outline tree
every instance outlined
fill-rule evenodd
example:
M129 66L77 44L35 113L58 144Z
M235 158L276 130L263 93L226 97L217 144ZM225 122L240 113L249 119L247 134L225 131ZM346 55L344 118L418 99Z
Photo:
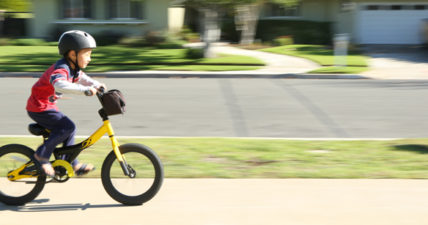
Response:
M221 33L219 24L221 19L228 10L232 9L235 4L234 2L239 0L180 0L175 1L171 4L174 5L184 4L188 7L194 8L198 11L203 15L204 29L203 33L204 49L204 57L209 58L215 55L210 51L211 43L219 40Z
M266 2L271 2L282 5L282 6L287 7L294 6L299 3L300 0L240 0L236 2L236 7L235 5L236 11L235 22L237 25L237 29L242 31L241 36L240 44L253 44L260 13L261 9Z
M258 20L262 6L267 2L272 2L286 6L296 5L301 0L177 0L170 4L175 5L181 5L183 4L199 11L204 17L204 26L203 39L205 44L204 47L204 57L214 57L210 50L211 43L219 40L221 33L219 23L227 11L232 10L236 10L236 20L238 23L238 29L242 30L241 39L241 44L249 44L253 43Z
M31 1L29 0L0 0L0 10L12 11L27 12L31 10Z

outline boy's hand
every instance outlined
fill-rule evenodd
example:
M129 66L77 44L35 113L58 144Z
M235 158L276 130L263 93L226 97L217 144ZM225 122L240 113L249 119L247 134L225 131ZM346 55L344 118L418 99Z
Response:
M90 97L91 96L92 96L96 94L97 93L97 89L93 88L94 87L89 87L89 89L91 93Z
M104 83L100 83L100 86L98 88L99 91L102 86L106 92L107 90L106 85Z

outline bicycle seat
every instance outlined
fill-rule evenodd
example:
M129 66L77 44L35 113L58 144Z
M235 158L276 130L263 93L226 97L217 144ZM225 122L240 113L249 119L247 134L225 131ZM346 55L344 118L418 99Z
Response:
M41 135L45 136L49 136L50 133L47 129L40 125L36 123L33 123L29 125L29 132L34 135L37 136L41 136Z

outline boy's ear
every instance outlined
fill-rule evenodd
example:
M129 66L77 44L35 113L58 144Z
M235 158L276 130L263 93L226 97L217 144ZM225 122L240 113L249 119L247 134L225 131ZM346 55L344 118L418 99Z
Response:
M76 57L75 51L69 51L64 55L67 57L71 59Z
M69 55L69 58L75 58L76 56L76 55L75 51L69 51L68 55L69 53L68 57Z

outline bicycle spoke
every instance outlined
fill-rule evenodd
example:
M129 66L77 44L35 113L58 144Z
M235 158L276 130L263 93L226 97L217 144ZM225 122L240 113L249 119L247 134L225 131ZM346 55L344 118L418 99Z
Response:
M11 158L17 161L26 163L29 161L27 160L17 156L12 156Z
M0 174L0 189L3 195L14 197L19 197L28 193L33 188L35 184L31 184L31 182L35 182L37 178L26 178L15 181L11 181L7 178L7 174L11 171L15 170L20 167L25 163L29 161L30 159L24 155L16 153L10 153L0 157L0 164L4 165L5 171ZM27 183L30 182L30 185Z
M111 175L115 177L112 181L113 185L116 190L124 195L129 196L137 196L142 194L146 192L150 188L154 181L155 174L154 169L149 159L145 156L134 152L130 152L125 154L128 161L128 165L132 165L132 169L136 172L136 177L132 178L127 176L128 177L119 176L117 171L120 167L119 163L115 162L112 167L111 171ZM120 170L121 174L123 174Z

